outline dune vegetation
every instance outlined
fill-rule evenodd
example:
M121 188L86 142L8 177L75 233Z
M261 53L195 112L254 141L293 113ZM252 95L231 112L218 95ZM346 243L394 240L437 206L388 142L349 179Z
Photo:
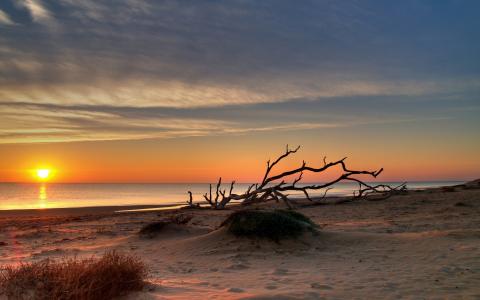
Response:
M0 284L1 293L10 299L66 299L74 300L87 299L110 299L127 294L132 291L140 290L144 287L147 271L143 262L138 258L113 251L106 253L100 258L79 259L75 258L58 261L46 259L42 261L22 264L18 266L8 266L1 271Z
M310 219L301 213L289 210L242 210L233 213L221 224L228 229L228 231L236 236L241 236L257 238L266 238L277 242L283 239L292 238L296 238L300 236L305 232L309 231L314 232L318 226Z

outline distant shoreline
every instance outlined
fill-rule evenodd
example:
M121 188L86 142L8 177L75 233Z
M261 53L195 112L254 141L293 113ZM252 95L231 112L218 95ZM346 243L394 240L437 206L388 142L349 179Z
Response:
M129 205L117 205L89 206L70 207L60 208L32 208L10 209L4 209L0 210L0 218L23 217L29 216L34 217L48 217L69 216L100 215L118 213L135 213L153 211L159 211L167 209L177 209L185 205L180 202L179 203L157 204L153 204L139 205L135 204ZM412 188L409 190L425 190L438 189L445 186L437 186L439 187L419 188ZM338 195L331 195L326 197L326 199L338 199L346 196ZM461 186L475 181L466 182L456 181L457 184L447 186ZM453 181L447 181L445 182L453 183Z
M45 217L62 216L67 216L98 215L113 213L118 211L139 210L145 209L164 208L175 207L179 204L169 204L167 205L131 205L109 206L96 206L80 207L58 208L34 209L22 209L0 210L0 218L4 217L31 216Z

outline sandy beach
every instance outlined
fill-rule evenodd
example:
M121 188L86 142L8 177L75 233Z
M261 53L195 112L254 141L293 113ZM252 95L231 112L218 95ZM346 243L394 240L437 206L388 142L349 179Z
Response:
M218 210L179 209L162 211L116 212L130 207L112 207L0 212L0 263L4 265L53 258L98 256L111 249L139 256L149 267L149 284L144 291L128 295L128 299L363 299L397 299L402 298L425 299L439 298L460 299L480 299L480 188L453 188L410 191L405 195L397 195L381 201L362 200L334 205L322 205L299 207L298 211L309 217L320 226L320 232L304 234L301 238L277 243L273 241L235 237L219 227L223 220L237 208ZM187 225L169 225L155 237L141 237L138 233L142 226L180 214L192 218ZM266 203L257 208L282 206L274 203ZM309 203L299 200L298 207Z

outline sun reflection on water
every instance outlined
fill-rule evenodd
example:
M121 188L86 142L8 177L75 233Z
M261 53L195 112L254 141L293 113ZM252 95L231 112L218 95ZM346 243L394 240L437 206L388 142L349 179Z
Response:
M38 205L39 208L47 208L48 204L47 185L44 183L40 185L39 189L38 200L39 200Z

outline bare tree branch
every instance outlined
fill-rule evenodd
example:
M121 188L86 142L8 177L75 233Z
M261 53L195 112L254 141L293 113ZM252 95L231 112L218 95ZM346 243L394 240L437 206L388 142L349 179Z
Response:
M390 195L406 189L405 183L394 188L386 184L371 185L357 178L356 175L363 175L375 178L382 173L383 168L374 171L356 170L352 170L347 167L345 162L346 157L337 161L327 163L326 157L323 157L323 166L318 168L309 166L304 160L300 167L294 169L281 172L276 175L270 175L276 165L289 156L296 153L300 148L299 146L293 150L287 146L285 152L273 161L267 161L267 167L261 182L249 186L244 194L234 194L233 192L235 181L231 182L228 196L226 190L221 190L222 177L220 177L217 183L215 191L215 199L212 198L212 187L211 183L209 193L203 196L211 207L217 209L224 209L229 202L234 201L241 201L243 205L247 205L272 200L278 201L282 200L289 208L294 208L286 192L298 192L303 193L308 200L313 202L324 199L333 185L342 181L348 181L357 182L359 185L358 191L354 192L354 198L360 198L375 193ZM322 173L334 167L340 169L340 175L332 180L319 184L314 184L298 186L306 172L315 173ZM310 196L310 192L324 190L323 196L315 199ZM289 183L286 182L286 178L293 175L298 176Z
M189 197L189 201L188 199L187 203L189 206L193 206L193 196L191 191L188 191Z
M278 164L281 160L292 154L296 153L300 148L300 146L293 150L290 150L288 144L286 147L286 152L282 155L277 158L274 162L270 164L270 160L268 161L267 162L267 168L263 179L259 187L261 188L266 185L269 181L267 181L270 171L272 170L274 166Z

